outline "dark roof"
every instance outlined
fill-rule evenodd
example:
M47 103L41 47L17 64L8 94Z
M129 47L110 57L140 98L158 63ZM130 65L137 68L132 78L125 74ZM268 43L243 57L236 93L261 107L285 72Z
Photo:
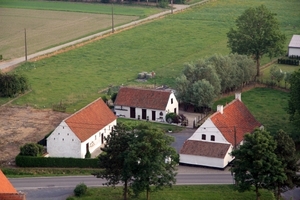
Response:
M186 140L181 150L180 149L180 154L185 154L199 156L211 157L220 158L224 158L230 147L230 144L221 143L209 142L193 140Z
M110 123L116 120L116 116L114 114L101 98L99 98L85 107L80 110L69 117L65 120L66 123L75 134L81 141L82 142L86 140L96 133L97 132L102 129Z
M114 103L115 105L133 107L144 108L161 110L165 110L171 93L171 91L167 91L150 89L135 88L129 87L121 87L119 91L116 99Z
M245 134L253 132L255 128L261 127L261 123L258 122L243 103L240 100L236 99L224 107L223 111L223 115L219 112L214 113L210 118L215 125L221 132L227 141L233 145L234 145L235 141L234 136L234 128L236 128L236 143L238 144L242 141Z

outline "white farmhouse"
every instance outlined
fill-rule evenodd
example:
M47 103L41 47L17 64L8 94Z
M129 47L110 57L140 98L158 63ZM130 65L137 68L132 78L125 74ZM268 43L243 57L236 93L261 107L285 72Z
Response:
M106 104L105 104L101 98L99 98L85 107L78 111L61 122L58 126L50 135L47 139L47 151L50 157L63 157L84 158L88 150L91 153L101 146L104 142L104 137L108 136L111 132L113 128L116 124L116 117Z
M288 56L292 56L293 55L300 56L300 35L293 35L293 36L289 44L288 49Z
M255 128L259 128L262 126L254 117L242 102L240 93L235 95L235 100L225 106L221 105L217 105L217 111L206 120L184 144L180 152L180 163L212 167L217 168L225 168L234 158L230 154L234 147L241 145L245 134L253 132Z
M115 100L114 105L115 105L114 110L117 116L122 116L127 118L140 119L147 119L151 121L164 121L165 117L167 113L174 113L178 114L179 109L178 108L178 102L173 92L171 91L161 90L147 89L127 87L121 87Z

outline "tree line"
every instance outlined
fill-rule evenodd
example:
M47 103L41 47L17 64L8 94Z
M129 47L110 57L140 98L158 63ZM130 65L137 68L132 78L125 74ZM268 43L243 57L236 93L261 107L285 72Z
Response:
M175 82L176 84L176 95L180 101L184 102L187 105L191 104L196 107L211 107L215 98L219 96L222 93L233 91L237 89L242 87L254 79L256 71L255 70L255 66L253 60L247 56L243 55L233 54L224 56L220 55L215 55L206 59L201 59L195 62L186 63L182 72L182 75L177 78Z

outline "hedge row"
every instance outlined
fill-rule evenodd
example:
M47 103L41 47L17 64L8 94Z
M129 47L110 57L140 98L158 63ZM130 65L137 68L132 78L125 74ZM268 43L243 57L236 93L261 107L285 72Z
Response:
M291 59L293 59L300 60L300 56L296 55L292 55L288 57Z
M73 158L69 158L43 157L22 156L18 155L15 160L16 161L16 165L20 167L47 167L68 168L98 168L99 164L98 163L98 159L94 158L95 159L89 159Z
M299 66L299 60L284 59L278 59L278 64L283 64L292 65Z

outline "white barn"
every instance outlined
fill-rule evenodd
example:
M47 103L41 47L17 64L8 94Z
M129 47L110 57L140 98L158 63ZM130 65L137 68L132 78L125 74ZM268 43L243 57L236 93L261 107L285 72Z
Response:
M288 49L288 56L292 56L293 55L300 56L300 35L293 35L293 36L289 44Z
M78 111L61 122L57 127L50 135L47 139L47 150L49 157L63 157L84 158L88 150L91 153L101 146L104 142L104 137L108 136L111 132L113 128L116 124L116 117L106 104L105 104L101 98L99 98L85 107Z
M147 89L127 87L121 87L114 103L114 110L117 116L122 116L128 118L149 120L152 121L164 121L167 113L174 113L179 114L179 107L177 99L172 91L161 90Z
M205 166L224 169L234 158L230 154L234 147L242 144L243 136L247 133L253 132L255 128L261 127L261 125L254 117L242 102L240 93L238 93L233 101L224 107L221 105L217 105L217 111L205 121L185 143L180 151L180 163Z

